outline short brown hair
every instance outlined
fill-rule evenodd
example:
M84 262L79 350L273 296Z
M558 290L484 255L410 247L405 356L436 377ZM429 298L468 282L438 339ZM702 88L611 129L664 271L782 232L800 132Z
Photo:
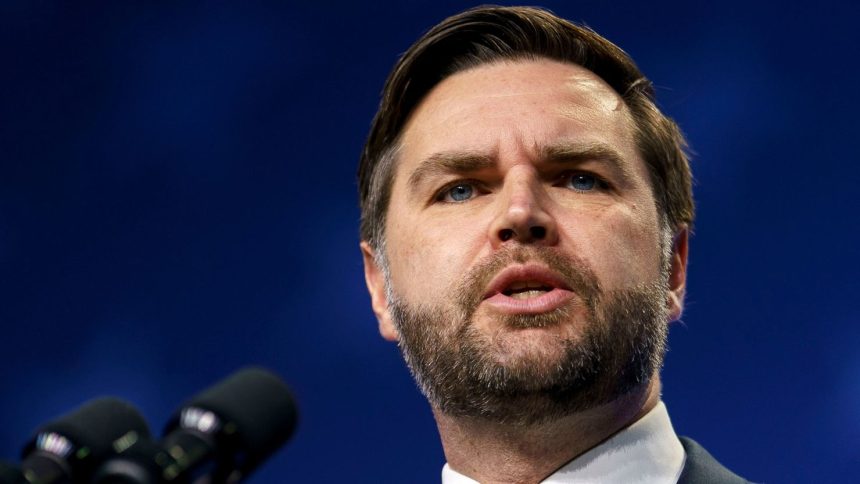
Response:
M648 168L657 206L665 223L674 230L683 224L691 224L694 217L691 176L684 137L674 122L660 112L655 103L652 84L641 73L630 57L618 47L588 28L576 25L540 8L483 6L471 9L446 19L426 33L402 55L387 79L380 104L360 159L358 178L361 209L361 237L377 249L383 240L385 220L391 193L399 137L406 122L418 103L439 83L450 75L473 67L498 61L543 58L576 64L590 70L610 85L625 100L635 122L635 141Z

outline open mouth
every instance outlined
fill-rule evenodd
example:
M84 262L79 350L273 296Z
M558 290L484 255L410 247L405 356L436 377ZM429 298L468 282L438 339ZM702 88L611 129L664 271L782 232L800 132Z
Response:
M503 270L490 282L484 295L484 299L498 295L519 300L539 297L557 289L570 290L560 276L547 268L533 264L512 266Z
M538 314L553 311L568 303L576 296L558 273L544 266L532 263L516 265L505 268L491 280L484 295L484 302L489 310L510 314Z
M520 281L512 283L502 290L501 293L514 299L526 299L540 296L548 292L552 291L555 287L536 281Z

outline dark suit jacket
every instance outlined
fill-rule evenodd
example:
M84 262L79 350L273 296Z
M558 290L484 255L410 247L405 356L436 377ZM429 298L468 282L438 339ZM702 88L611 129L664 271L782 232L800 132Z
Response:
M686 454L686 461L681 475L677 484L748 484L748 481L734 474L723 466L707 452L704 448L694 441L685 437L679 437Z

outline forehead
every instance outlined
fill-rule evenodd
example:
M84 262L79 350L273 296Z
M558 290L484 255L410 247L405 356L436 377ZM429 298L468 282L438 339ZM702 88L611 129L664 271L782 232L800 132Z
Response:
M401 139L401 155L406 159L446 150L470 150L497 154L515 142L525 147L536 147L553 139L580 142L599 142L632 147L632 120L626 104L614 90L594 73L578 65L545 59L506 61L483 65L450 76L434 87L421 102L405 125Z

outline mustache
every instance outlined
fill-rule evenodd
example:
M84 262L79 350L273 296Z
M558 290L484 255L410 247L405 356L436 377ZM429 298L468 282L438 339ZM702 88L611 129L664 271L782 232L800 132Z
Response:
M491 254L471 268L457 286L455 294L458 294L458 305L470 317L483 299L484 291L497 274L511 265L533 262L541 263L560 276L566 285L586 301L593 301L603 292L594 273L583 260L575 256L563 253L554 247L534 246L530 247L516 246L502 249Z

